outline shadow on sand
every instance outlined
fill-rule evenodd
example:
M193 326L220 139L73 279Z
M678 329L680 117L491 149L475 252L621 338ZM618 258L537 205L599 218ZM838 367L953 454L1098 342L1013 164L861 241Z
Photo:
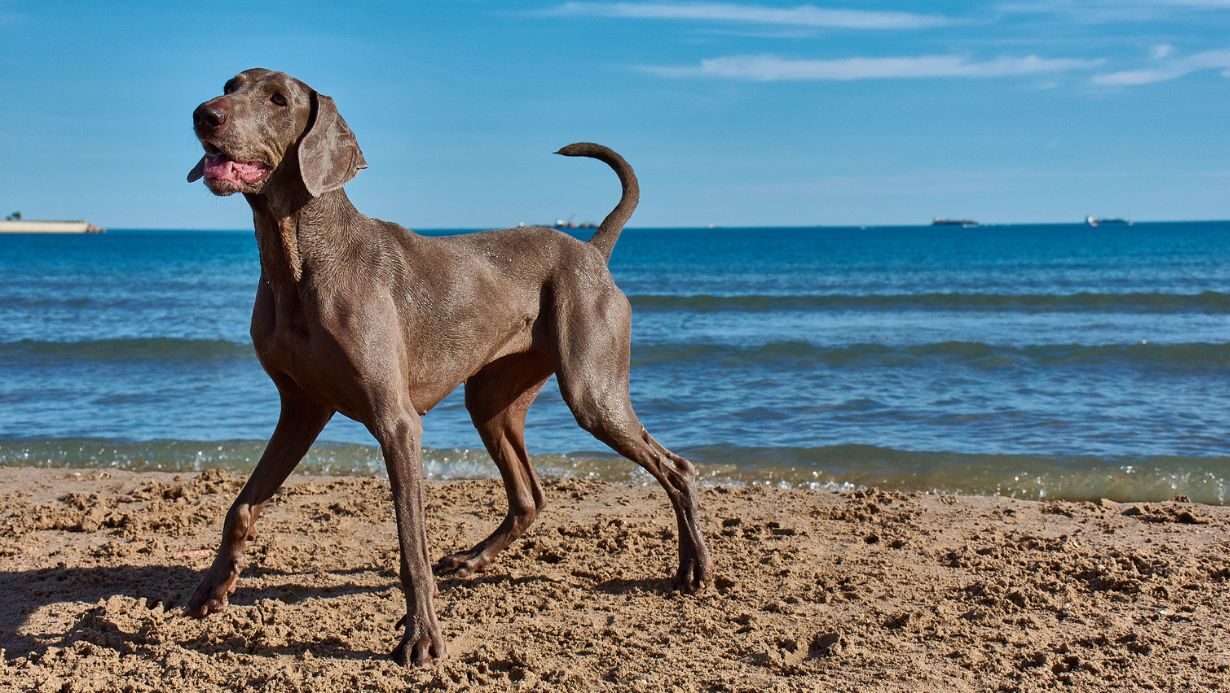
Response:
M143 628L134 633L124 632L106 617L106 607L98 602L117 596L137 599L136 609L164 609L175 614L174 618L192 619L180 611L203 572L180 566L153 565L81 568L51 568L14 572L0 572L0 593L6 596L0 604L0 647L8 659L43 655L49 647L68 647L81 640L136 653L168 643L167 637ZM354 650L349 643L330 636L285 647L263 647L253 650L250 643L238 636L212 642L200 636L176 642L179 646L209 654L224 651L234 651L264 655L297 654L310 650L316 656L338 658L359 658L384 657L387 653ZM310 599L328 599L349 595L398 590L396 577L382 585L336 584L327 587L285 584L263 587L242 584L229 603L236 606L250 606L261 600L270 599L290 604ZM81 604L80 611L72 615L73 623L61 632L31 633L19 632L33 613L47 606L74 603ZM367 572L378 573L384 581L388 576L378 569L337 571L338 576ZM274 573L294 577L279 571L264 571L254 567L251 576Z

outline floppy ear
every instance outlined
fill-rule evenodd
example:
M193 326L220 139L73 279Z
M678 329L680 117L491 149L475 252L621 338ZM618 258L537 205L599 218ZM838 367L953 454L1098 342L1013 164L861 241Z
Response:
M192 183L202 178L204 173L204 166L206 157L203 156L189 172L187 175L187 182Z
M310 195L316 197L326 192L340 188L354 177L359 170L368 167L353 133L337 111L334 101L330 97L312 92L314 118L298 147L298 157L301 178Z

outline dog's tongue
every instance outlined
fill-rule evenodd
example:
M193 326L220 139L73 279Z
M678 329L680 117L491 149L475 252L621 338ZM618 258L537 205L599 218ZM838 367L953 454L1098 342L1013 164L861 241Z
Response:
M238 162L230 160L223 155L214 155L206 158L204 169L204 176L209 179L216 180L223 180L236 183L254 183L260 180L267 171L267 167L259 162Z

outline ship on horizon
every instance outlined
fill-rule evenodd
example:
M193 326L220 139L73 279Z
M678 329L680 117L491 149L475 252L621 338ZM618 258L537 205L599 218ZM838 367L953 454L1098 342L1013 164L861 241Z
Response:
M931 222L931 226L959 226L965 228L977 227L979 225L977 221L970 219L944 218L939 217L934 217Z
M1089 227L1096 228L1105 225L1133 225L1132 221L1126 218L1114 217L1103 218L1091 216L1087 216L1084 221Z
M105 229L83 220L23 220L21 212L13 212L0 221L0 234L91 234L104 233Z
M573 222L575 214L569 216L567 219L557 218L555 222L549 226L557 230L590 229L597 229L597 224L591 221Z

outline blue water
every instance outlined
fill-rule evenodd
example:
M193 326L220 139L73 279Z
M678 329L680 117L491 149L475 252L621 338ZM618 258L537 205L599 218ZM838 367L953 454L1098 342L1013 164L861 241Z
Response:
M634 306L632 394L639 414L655 437L698 461L713 482L766 482L827 486L853 484L1036 497L1144 499L1184 495L1207 502L1230 502L1230 222L1148 224L1092 229L1082 225L951 228L626 230L616 249L611 270ZM0 236L0 464L124 466L134 468L194 469L213 464L238 469L252 465L277 417L277 396L251 352L247 327L260 263L251 232L114 232L88 236ZM526 441L546 473L642 479L576 426L554 387L546 387L530 414ZM495 475L456 392L425 418L428 472L441 477ZM380 470L379 456L363 427L339 417L327 428L306 469L338 473Z

